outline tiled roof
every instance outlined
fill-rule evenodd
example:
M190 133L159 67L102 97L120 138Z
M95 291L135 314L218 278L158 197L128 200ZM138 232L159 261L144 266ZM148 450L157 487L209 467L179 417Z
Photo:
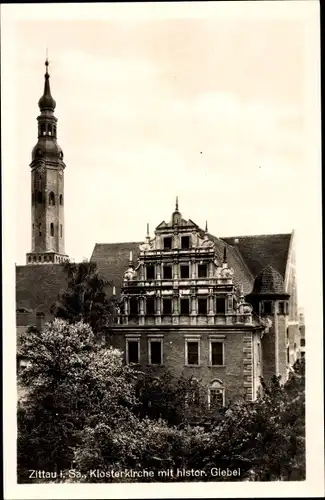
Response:
M243 236L221 238L227 243L237 248L246 264L254 277L256 277L266 266L271 265L280 272L284 279L291 236L291 234L273 234L271 235Z
M244 294L246 295L252 291L253 284L254 280L252 275L242 258L236 247L234 247L226 243L221 239L209 234L209 238L214 242L217 253L219 257L219 261L222 262L224 253L224 248L226 245L227 251L227 260L229 267L234 270L234 281L237 286L243 285Z
M139 246L144 242L126 242L124 243L119 243L95 244L95 246L90 260L96 263L100 273L107 280L116 287L116 294L119 295L121 287L123 276L128 267L130 251L133 251L133 262L136 263L140 252ZM111 293L111 287L109 287L108 293Z
M57 298L60 291L65 289L67 285L67 275L62 265L58 264L47 264L45 265L34 265L16 266L16 309L21 309L25 308L30 311L44 312L47 317L53 303Z
M279 272L270 265L269 265L259 273L255 280L254 285L253 294L285 294L284 282L283 278Z
M237 284L243 283L245 294L251 293L253 287L254 279L266 266L271 265L280 272L284 278L291 234L278 234L276 235L250 236L238 237L239 242L235 244L235 237L229 238L217 238L212 235L208 235L215 243L219 259L222 260L225 243L227 244L227 258L229 266L234 269ZM43 311L47 317L53 303L57 298L60 291L65 289L67 285L67 278L64 268L59 264L49 264L45 265L36 265L16 266L16 309L26 309L32 311ZM115 285L117 296L120 292L123 275L128 266L130 250L133 252L133 260L135 264L140 253L139 246L142 242L126 242L121 243L96 244L91 257L91 261L96 262L99 270L103 277Z

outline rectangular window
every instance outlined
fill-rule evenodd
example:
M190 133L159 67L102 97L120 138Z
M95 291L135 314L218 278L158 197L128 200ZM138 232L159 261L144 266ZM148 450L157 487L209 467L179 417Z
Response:
M286 313L285 302L279 302L278 307L278 312L280 315L284 315Z
M163 301L163 314L172 314L172 299L170 298L164 298Z
M173 248L172 247L172 238L170 237L165 237L164 240L164 248L165 250Z
M209 392L209 407L210 409L214 409L219 407L224 406L224 393L223 389L210 389Z
M139 360L140 342L139 340L127 340L127 343L126 348L127 346L126 355L126 360L127 364L132 363L139 364Z
M190 247L190 237L188 236L183 236L181 239L181 248L184 249L189 249Z
M183 315L188 315L190 311L190 302L189 298L181 298L180 303L180 313Z
M186 341L186 364L189 365L199 365L199 341Z
M199 278L203 278L207 277L207 264L199 264L198 267L198 276Z
M225 314L226 310L226 299L223 297L217 297L216 300L216 313L219 314Z
M223 355L223 343L221 342L214 341L212 342L211 343L211 365L214 366L219 366L224 364Z
M147 298L146 301L146 311L147 315L154 315L155 313L155 299L153 298Z
M134 316L138 314L137 298L133 297L131 297L130 302L130 316Z
M258 363L261 363L261 345L258 341L257 346L257 359Z
M305 347L305 340L306 339L302 338L300 340L300 345L301 347Z
M170 265L164 265L163 268L163 278L166 279L172 279L172 266Z
M198 313L199 315L203 315L207 314L207 299L205 298L199 298L198 301Z
M263 310L264 314L272 314L273 310L272 303L272 301L264 301L263 304Z
M288 346L287 348L287 362L289 365L290 361L290 351Z
M150 264L146 266L146 279L149 280L154 280L155 278L155 266L152 264Z
M180 274L181 278L183 278L184 279L189 278L189 265L181 265L180 268Z
M60 236L62 239L62 224L60 224Z
M162 341L160 340L149 340L149 364L160 365L163 363L162 358Z

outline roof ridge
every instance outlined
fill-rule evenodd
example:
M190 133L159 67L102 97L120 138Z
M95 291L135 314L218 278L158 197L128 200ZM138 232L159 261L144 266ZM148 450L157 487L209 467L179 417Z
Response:
M238 238L238 239L242 238L261 237L280 236L291 236L292 232L288 233L288 232L284 233L268 233L260 234L244 235L230 236L220 237L219 239L225 240L230 239L234 239Z

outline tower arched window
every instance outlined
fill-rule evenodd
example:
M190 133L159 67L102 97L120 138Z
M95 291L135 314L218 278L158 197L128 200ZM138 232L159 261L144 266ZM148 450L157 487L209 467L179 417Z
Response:
M55 205L55 197L54 192L51 191L49 195L49 205L55 206L53 205Z
M54 225L52 222L50 225L50 233L53 238L54 235Z
M43 235L42 234L42 230L41 223L39 223L39 236Z
M42 136L45 136L46 134L46 126L43 122L40 127L40 132Z
M56 127L54 124L53 129L53 136L56 137Z
M60 205L63 205L63 195L61 194L60 193L59 200Z
M42 193L43 192L39 191L37 193L37 203L41 203L43 202L43 198Z

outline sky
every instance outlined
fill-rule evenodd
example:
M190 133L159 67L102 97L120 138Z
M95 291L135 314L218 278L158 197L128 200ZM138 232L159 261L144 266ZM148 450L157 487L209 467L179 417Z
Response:
M65 230L66 252L75 261L90 257L96 243L144 240L148 221L151 234L161 221L170 219L178 195L181 214L203 227L208 220L209 231L218 237L262 234L296 232L297 270L299 302L303 306L308 294L307 257L320 217L320 157L316 151L320 132L317 128L319 95L317 30L318 25L316 2L212 2L184 4L104 4L89 8L73 5L10 5L4 17L7 46L4 61L8 138L6 158L11 158L6 173L14 187L15 239L13 259L16 264L25 264L25 255L31 248L31 212L30 171L31 151L37 140L38 100L43 93L46 48L48 48L51 91L57 103L55 114L58 119L58 142L65 152Z

